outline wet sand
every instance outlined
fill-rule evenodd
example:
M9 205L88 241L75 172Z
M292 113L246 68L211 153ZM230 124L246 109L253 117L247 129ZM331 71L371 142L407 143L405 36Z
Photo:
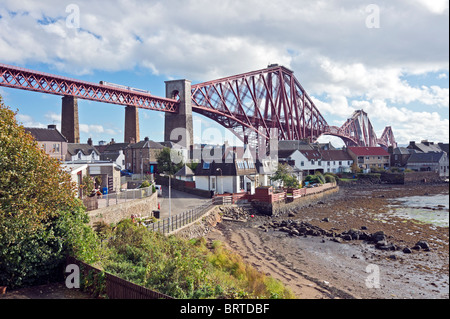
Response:
M407 220L391 215L389 205L397 198L408 196L425 196L444 193L448 195L448 184L442 185L395 186L377 185L342 188L335 196L286 215L276 217L256 216L246 222L224 221L205 237L209 240L220 240L245 258L248 262L261 271L283 281L299 298L306 299L354 298L369 299L449 299L449 228L420 223L413 220ZM382 231L386 234L389 242L401 247L412 247L420 240L427 240L431 251L420 251L412 250L412 254L405 254L402 250L386 251L376 249L374 245L360 240L347 241L340 243L335 242L326 237L317 236L295 237L271 228L262 229L259 227L275 221L292 220L307 222L323 229L340 233L348 230L365 228L371 233ZM379 281L371 281L378 274Z

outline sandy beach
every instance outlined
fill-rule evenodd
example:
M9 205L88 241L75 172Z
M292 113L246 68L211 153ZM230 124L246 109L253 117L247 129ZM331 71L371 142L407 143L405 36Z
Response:
M346 188L341 188L337 195L295 211L278 216L257 216L248 218L246 222L225 220L218 224L206 237L209 241L220 240L231 249L243 256L248 262L261 271L280 280L293 290L298 298L307 299L449 299L449 228L422 223L415 220L402 218L392 213L391 205L403 205L395 199L410 196L432 196L436 194L448 194L448 184L411 186L403 185L370 185ZM365 240L338 240L325 236L295 236L272 226L284 223L307 223L326 232L342 233L351 230L363 230L367 233L385 232L386 240L396 249L384 250L376 248L374 244ZM411 249L421 240L426 241L430 249ZM436 207L429 207L431 212L439 210L448 215L448 208ZM404 248L410 248L410 253L404 253Z

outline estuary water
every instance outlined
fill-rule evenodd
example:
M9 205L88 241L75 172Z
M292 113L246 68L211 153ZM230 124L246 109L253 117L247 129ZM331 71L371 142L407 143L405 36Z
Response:
M431 224L443 227L449 227L449 194L436 194L438 195L415 196L396 198L395 203L391 205L392 213L399 217L407 219L413 219L423 223Z

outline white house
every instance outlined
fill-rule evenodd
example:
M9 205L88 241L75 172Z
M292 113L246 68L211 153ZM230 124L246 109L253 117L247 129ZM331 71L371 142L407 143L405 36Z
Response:
M342 150L321 150L322 158L322 165L325 173L329 172L330 173L338 173L351 172L351 168L353 164L353 159L346 151Z
M324 169L322 161L322 156L318 150L281 150L278 152L279 162L282 163L286 163L292 166L296 169L302 171L304 176L314 174L317 170L323 173Z
M76 185L77 192L76 197L81 198L82 196L82 192L81 188L82 180L84 176L88 175L88 165L86 164L77 164L63 163L62 162L61 167L70 174L72 182Z
M195 178L196 188L211 191L218 194L231 193L237 193L248 192L253 194L255 190L257 179L257 173L256 166L250 153L246 148L228 148L225 149L221 160L216 160L209 161L204 159L200 162L195 171Z
M92 145L92 141L93 140L89 139L87 144L69 143L67 145L67 149L66 162L87 161L91 161L91 162L100 160L100 152Z

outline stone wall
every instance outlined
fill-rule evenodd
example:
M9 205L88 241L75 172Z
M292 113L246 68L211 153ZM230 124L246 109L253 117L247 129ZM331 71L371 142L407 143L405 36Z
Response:
M339 188L337 185L336 187L328 189L318 193L312 194L298 198L291 202L290 203L282 202L267 203L252 201L252 205L259 213L263 214L276 216L293 210L297 210L301 208L322 200L322 199L327 198L336 194L339 192Z
M149 197L141 199L131 200L126 202L95 210L88 212L90 219L90 224L91 226L96 222L104 221L107 224L116 224L122 220L129 218L133 215L139 215L142 217L152 216L153 210L157 210L158 203L157 200L157 193L154 193Z
M195 195L201 197L207 198L211 198L211 192L207 190L198 189L196 188L192 188L192 183L188 183L188 185L187 186L185 181L184 181L171 178L171 188L184 192ZM156 175L156 179L155 180L158 185L166 186L164 191L168 191L167 188L169 184L169 178L164 176Z
M399 184L420 183L436 183L441 181L439 173L435 172L409 172L405 173L381 173L381 181L386 183L393 184Z

